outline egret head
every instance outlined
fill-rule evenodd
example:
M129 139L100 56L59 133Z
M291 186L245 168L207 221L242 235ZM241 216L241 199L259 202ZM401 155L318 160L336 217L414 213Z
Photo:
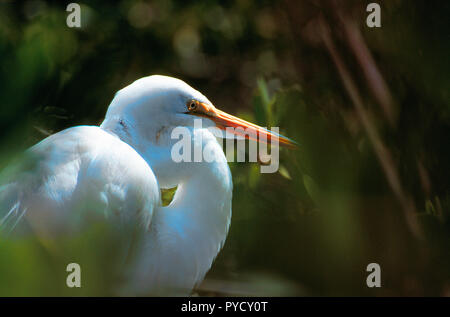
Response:
M189 101L194 100L207 104L211 104L207 98L199 92L180 80L172 77L158 75L154 75L139 79L117 92L113 100L108 109L103 125L115 125L117 120L120 118L125 126L128 124L134 128L138 128L148 140L158 144L157 134L163 128L169 128L179 126L193 126L193 117L186 114L189 105Z
M117 92L108 109L102 128L113 132L126 142L131 145L151 164L154 171L158 173L158 166L167 169L171 148L176 141L171 136L173 129L179 127L194 129L200 120L202 129L215 127L230 133L223 133L224 136L232 134L266 143L275 139L280 145L289 146L294 146L293 141L275 133L226 113L216 108L204 95L181 80L172 77L155 75L139 79Z

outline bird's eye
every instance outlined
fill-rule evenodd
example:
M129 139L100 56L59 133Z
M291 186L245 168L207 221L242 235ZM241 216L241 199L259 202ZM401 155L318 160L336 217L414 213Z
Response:
M192 100L187 103L187 107L189 111L195 111L197 108L197 102L194 100Z

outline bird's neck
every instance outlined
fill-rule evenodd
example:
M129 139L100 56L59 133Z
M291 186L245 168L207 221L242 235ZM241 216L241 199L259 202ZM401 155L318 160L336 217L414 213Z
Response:
M157 274L152 275L158 280L153 281L159 291L163 287L190 290L203 279L221 248L226 238L231 218L232 183L230 173L226 163L219 163L191 163L199 165L196 173L179 184L173 200L169 206L156 209L151 224L149 242L155 247L152 251L151 262L147 269L158 270ZM209 166L201 166L205 164Z
M135 262L138 267L132 271L137 272L133 279L133 289L147 292L163 294L172 294L179 290L180 294L184 294L202 280L221 248L226 238L231 218L232 184L231 174L223 150L213 135L205 130L192 131L192 152L199 146L212 152L215 159L211 162L185 162L175 163L170 159L169 150L159 145L142 143L136 144L130 144L148 163L157 177L159 183L162 177L165 183L177 185L177 189L172 201L167 207L159 207L155 209L148 232L143 234L142 243ZM128 143L127 137L122 135L120 126L115 131L121 139ZM174 175L179 178L175 183ZM161 138L167 137L161 134Z

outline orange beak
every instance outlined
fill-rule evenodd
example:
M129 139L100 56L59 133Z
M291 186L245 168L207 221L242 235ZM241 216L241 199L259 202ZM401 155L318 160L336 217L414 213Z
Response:
M233 116L215 108L214 106L199 102L197 102L194 110L189 111L190 114L205 117L215 122L216 126L221 129L241 137L263 143L268 143L273 144L277 142L279 145L291 148L296 148L298 143L284 136L234 116Z

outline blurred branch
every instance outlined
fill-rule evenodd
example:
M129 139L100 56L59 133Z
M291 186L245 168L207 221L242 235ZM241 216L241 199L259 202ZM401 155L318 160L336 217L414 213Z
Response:
M338 18L342 24L346 35L346 39L356 58L361 67L372 93L380 105L389 123L394 127L395 119L395 110L393 106L393 99L389 90L385 82L376 65L372 55L369 50L355 22L351 19L347 17L341 11L337 14Z
M400 179L389 149L383 143L374 125L371 121L368 114L363 105L363 101L353 80L349 72L334 45L330 32L329 27L322 15L318 18L319 34L335 65L343 82L343 84L348 93L360 120L373 146L378 159L385 174L390 187L400 204L402 208L408 227L413 235L418 238L422 238L423 234L418 222L416 215L416 208L411 198L403 190Z

